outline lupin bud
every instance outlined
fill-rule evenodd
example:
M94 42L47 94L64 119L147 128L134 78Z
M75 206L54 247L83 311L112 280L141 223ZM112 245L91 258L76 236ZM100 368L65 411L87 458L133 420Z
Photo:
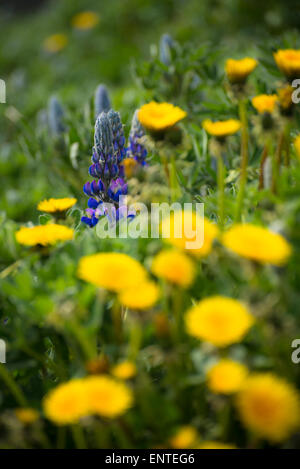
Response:
M66 127L64 123L64 112L63 108L61 104L55 96L52 96L49 101L48 108L48 120L51 133L55 136L57 136L65 132L66 131Z
M172 57L171 50L174 45L174 42L172 38L169 34L163 34L161 37L160 42L160 46L159 50L160 54L160 60L164 65L169 66L170 66L172 61Z
M108 115L103 111L97 118L95 125L94 141L95 145L94 149L96 154L97 154L98 158L102 157L106 160L109 156L109 155L113 155L114 151L113 146L113 138L112 127Z
M101 84L97 87L95 94L94 103L95 114L95 118L97 118L100 113L104 112L108 112L111 108L111 103L108 91L105 85Z
M146 164L147 150L142 144L140 140L145 134L144 128L143 128L138 119L138 110L136 110L133 117L131 127L129 138L129 150L130 156L136 160L140 164L143 166Z

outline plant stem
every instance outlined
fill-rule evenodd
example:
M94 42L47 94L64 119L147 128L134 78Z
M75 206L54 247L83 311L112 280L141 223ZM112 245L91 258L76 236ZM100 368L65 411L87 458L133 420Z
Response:
M87 449L87 447L84 434L82 427L78 424L79 425L72 425L71 428L72 435L77 449Z
M217 172L218 194L218 206L219 224L220 230L223 230L224 226L224 211L225 207L224 176L224 165L222 155L220 154L217 158Z
M0 364L0 376L10 390L11 392L14 396L16 400L21 407L26 407L28 406L27 401L22 391L19 387L6 368L3 364Z
M240 221L242 212L245 192L245 188L247 180L248 155L248 125L247 118L246 103L245 99L241 99L239 103L239 113L242 126L242 131L241 154L241 166L240 183L238 196L237 201L235 221L238 222Z
M277 191L277 185L280 168L282 156L282 151L284 143L284 136L285 138L284 132L282 132L279 137L279 139L277 147L276 152L273 157L273 169L272 188L272 192L275 194Z
M264 165L268 156L269 149L267 144L266 143L261 157L260 167L259 186L259 190L262 190L264 187Z

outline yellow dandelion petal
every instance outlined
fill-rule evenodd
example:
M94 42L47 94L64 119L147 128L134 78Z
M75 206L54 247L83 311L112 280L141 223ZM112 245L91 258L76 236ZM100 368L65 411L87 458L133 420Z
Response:
M162 251L154 258L152 265L152 272L159 278L165 279L169 282L187 289L193 282L195 277L195 268L194 264L190 258L183 253L179 251L175 250L168 250Z
M241 123L239 120L231 119L223 121L212 122L212 121L208 119L204 121L203 121L202 125L206 132L213 136L220 138L224 138L224 137L232 135L239 131L241 127Z
M240 390L248 374L247 367L240 363L229 359L222 359L217 363L210 368L207 373L207 383L208 387L211 391L215 393L228 394L234 393Z
M296 152L297 155L300 160L300 135L299 135L295 138L294 143L294 145Z
M92 11L86 11L78 13L74 16L73 17L71 21L73 27L79 30L88 30L93 28L98 24L100 19L98 14Z
M32 227L24 227L16 232L16 238L17 242L23 245L28 246L32 246L39 245L43 246L52 245L60 241L64 241L71 240L74 235L74 230L65 226L56 224L48 223L50 224L36 226Z
M34 410L36 409L28 408L19 408L15 409L15 414L19 421L23 423L24 424L29 424L33 423L38 420L40 416L38 411Z
M119 299L122 304L127 307L131 309L144 310L153 307L158 300L160 291L158 286L153 282L148 280L136 286L122 290L119 295Z
M254 319L246 307L237 300L220 296L214 296L203 300L194 306L186 313L185 322L187 331L190 335L202 340L209 342L219 347L224 347L237 342L241 341L253 324Z
M249 75L254 71L258 64L258 61L252 58L247 57L239 60L229 59L227 60L225 66L225 71L229 80L233 84L240 83L244 83Z
M121 362L114 366L111 371L111 374L116 378L123 380L131 379L132 378L137 374L137 370L136 365L132 362L127 360L122 362Z
M283 111L287 111L292 107L293 103L292 97L293 93L295 90L292 86L288 85L277 90L278 98L280 106Z
M236 224L223 235L222 240L224 246L239 255L248 259L263 263L269 263L275 265L281 265L285 263L291 254L291 247L284 237L265 228L259 226L248 224Z
M49 213L53 213L67 210L76 204L77 200L76 198L59 198L57 199L53 198L49 198L51 199L41 201L38 205L38 210L41 211Z
M43 45L44 50L47 52L52 53L56 53L60 51L65 48L68 43L68 39L66 35L61 33L59 33L50 36L44 40Z
M270 113L273 113L275 109L278 102L278 96L276 95L269 95L264 94L256 96L252 100L252 104L255 109L260 113L264 113L266 112Z
M180 108L169 103L158 103L153 101L149 103L142 106L138 112L138 118L141 124L147 129L154 131L162 131L167 129L173 126L184 118L186 117L187 113Z
M137 167L137 161L133 158L125 158L122 163L122 164L124 167L125 174L126 178L131 178L134 173L134 171Z
M84 257L80 261L78 269L78 276L82 279L95 285L111 291L119 292L125 289L134 287L144 282L147 278L147 273L143 266L136 260L123 253L101 253Z
M131 389L123 383L107 376L93 376L85 379L85 391L86 397L89 403L90 412L103 417L114 418L126 412L133 404L133 397Z
M274 58L277 65L281 72L289 78L298 78L300 71L300 50L288 49L283 50L279 50L274 53Z
M254 432L259 436L275 442L283 441L298 428L300 423L300 405L299 396L296 390L289 384L282 379L270 373L252 374L244 383L243 388L237 396L237 407L242 421L247 428Z
M88 414L88 402L85 390L84 381L79 379L75 379L60 385L50 392L44 399L43 404L44 412L47 418L55 423L60 425L77 423L81 417L82 418Z
M163 219L160 228L161 233L165 242L173 246L184 250L198 258L205 257L211 252L214 239L218 236L218 229L216 225L210 222L207 218L203 218L199 215L192 211L179 211L171 214ZM203 242L201 247L202 240Z
M215 441L205 441L198 445L196 449L218 450L228 450L237 449L236 446L232 445L233 444L228 444Z
M179 428L175 434L170 440L170 446L175 449L185 449L192 448L196 441L198 437L197 431L194 427L190 425L186 425Z

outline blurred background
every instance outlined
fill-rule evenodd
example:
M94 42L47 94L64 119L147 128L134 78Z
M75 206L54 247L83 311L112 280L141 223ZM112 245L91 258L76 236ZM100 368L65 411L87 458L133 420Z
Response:
M191 41L196 44L208 40L230 47L230 51L243 48L243 44L260 44L270 35L279 39L288 30L298 29L300 25L300 13L297 0L264 0L201 0L112 0L108 2L93 0L27 0L1 0L0 5L0 76L7 81L7 93L9 102L26 111L29 115L43 105L46 93L62 91L67 99L71 95L80 102L101 81L109 82L111 86L118 86L131 82L130 65L132 59L147 58L150 45L156 43L163 32L168 32L181 41ZM92 30L78 30L72 27L72 19L78 12L91 10L99 15L99 22ZM59 53L48 54L43 47L45 39L54 34L62 34L67 36L67 43Z

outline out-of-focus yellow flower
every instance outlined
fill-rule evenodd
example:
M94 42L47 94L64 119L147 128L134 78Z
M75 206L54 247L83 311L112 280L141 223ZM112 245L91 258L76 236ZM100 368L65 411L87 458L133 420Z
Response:
M15 409L15 414L19 421L23 423L24 424L29 424L33 423L39 419L39 412L34 409L30 408L19 408Z
M253 324L254 319L246 307L237 300L220 296L214 296L203 300L194 306L186 313L185 320L187 332L192 336L211 343L219 347L224 347L237 342L241 341Z
M45 398L43 404L45 414L48 419L60 425L76 423L81 418L88 414L88 402L85 390L84 380L78 379L74 379L57 387L48 394Z
M152 272L158 277L166 280L171 283L187 288L193 283L195 275L195 268L194 264L190 258L183 253L179 251L175 250L167 250L165 251L161 251L154 259L152 265Z
M252 99L252 104L255 109L260 113L263 113L267 112L269 113L273 113L276 107L276 105L278 101L278 96L276 95L269 95L264 94L256 96Z
M215 441L204 441L204 442L199 445L198 445L196 449L218 450L228 450L237 449L236 446L229 444L219 442Z
M219 121L213 122L211 120L207 119L208 120L204 120L202 124L207 133L218 138L224 138L228 136L232 135L239 131L241 127L241 123L239 120L231 119L223 121Z
M135 169L136 169L138 163L137 162L134 158L125 158L122 163L122 164L124 167L125 174L126 178L128 178L132 177L133 174Z
M119 295L119 299L122 304L127 307L131 309L143 310L148 309L155 305L159 297L159 287L153 282L148 280L136 286L122 290Z
M192 211L178 211L173 213L169 216L165 217L162 221L160 229L166 243L185 250L191 254L198 258L207 256L211 252L213 240L218 236L218 230L217 226L204 217L203 220L199 215ZM201 233L202 227L204 237L202 246L198 247L196 245L199 236L199 243L202 239Z
M300 50L288 49L283 50L279 50L274 53L274 58L277 65L280 70L284 74L289 78L297 78L300 73Z
M123 383L107 376L92 376L86 378L84 387L86 399L89 404L90 413L109 418L114 418L126 412L133 404L133 397L131 389Z
M122 362L121 362L116 365L112 368L111 373L114 377L119 379L126 380L133 378L137 373L137 369L135 364L132 362L127 360Z
M275 265L281 265L285 263L291 254L291 247L287 241L279 234L274 233L267 229L259 226L248 224L236 224L223 235L222 241L225 246L232 251L241 256L262 263L269 263Z
M169 103L158 103L153 101L149 103L142 106L138 112L138 117L139 121L146 129L154 131L162 131L167 129L173 126L178 122L182 120L188 114L180 108Z
M68 39L66 35L62 33L57 33L59 34L55 34L48 37L44 40L43 45L44 50L50 53L56 53L60 51L65 48L68 43Z
M111 291L119 292L125 289L134 287L144 282L147 278L147 273L143 266L136 260L123 253L117 253L101 253L81 258L78 269L78 276L82 279L95 285Z
M88 30L94 28L99 22L99 15L96 13L92 11L84 11L73 16L71 22L73 27L80 30Z
M175 449L185 449L192 448L196 441L198 437L197 431L193 426L187 425L179 428L175 434L170 440L170 446Z
M16 232L16 238L17 242L23 245L30 246L42 245L43 246L56 244L59 241L66 241L72 239L74 234L74 230L65 226L54 224L48 223L50 224L36 226L32 227L24 227Z
M295 90L292 86L288 85L282 88L278 89L277 92L280 106L283 111L287 111L291 108L293 104L292 97L293 93Z
M247 376L248 372L247 368L242 364L238 362L228 359L222 359L208 370L207 375L207 383L208 387L211 391L215 393L228 394L234 393L240 390Z
M245 381L242 389L237 396L237 405L241 419L246 427L258 435L271 441L278 442L284 440L298 428L300 423L300 402L296 389L282 379L270 373L253 374Z
M234 84L239 83L244 83L247 78L258 65L258 61L252 58L247 57L239 60L229 59L226 61L225 70L230 83Z
M76 204L77 200L76 198L59 198L57 199L53 198L49 198L51 199L41 201L38 205L38 210L41 211L51 213L60 212L65 211L70 208L74 205Z
M295 149L298 157L300 160L300 135L299 135L295 138L294 143Z

